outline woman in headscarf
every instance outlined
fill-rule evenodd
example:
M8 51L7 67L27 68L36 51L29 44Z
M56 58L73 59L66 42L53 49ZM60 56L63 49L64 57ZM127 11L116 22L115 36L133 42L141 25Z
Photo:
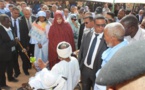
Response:
M46 12L42 11L39 11L37 14L37 18L35 22L33 22L32 27L32 28L29 33L30 37L31 35L30 43L35 44L34 53L34 57L36 57L36 61L35 65L37 70L39 71L40 70L38 66L37 68L37 61L40 57L45 63L48 61L48 34L50 27L50 22L49 24L46 18Z
M65 21L63 17L61 12L59 11L58 11L55 13L54 20L51 27L50 28L49 35L48 33L49 41L49 49L48 47L49 53L49 66L50 68L60 61L58 58L58 56L56 50L57 44L62 41L64 41L69 42L72 47L73 52L75 50L75 46L73 37L73 33L71 28L69 24L66 22Z
M80 25L78 21L77 15L75 14L71 14L69 18L68 17L67 21L70 25L72 29L73 33L74 41L75 41L75 45L76 49L78 49L77 45L78 41L78 37L79 33Z

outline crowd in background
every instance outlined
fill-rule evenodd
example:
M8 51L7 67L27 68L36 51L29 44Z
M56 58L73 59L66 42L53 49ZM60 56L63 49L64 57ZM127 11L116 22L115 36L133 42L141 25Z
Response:
M142 4L136 8L130 10L126 9L126 4L115 4L114 12L112 12L112 4L107 3L93 2L84 2L81 6L77 6L77 3L73 3L67 4L67 6L65 2L58 3L54 3L51 5L46 5L41 2L37 0L33 2L29 1L30 2L21 2L19 5L15 2L7 2L0 0L0 24L1 22L0 29L0 87L4 87L9 88L6 84L6 80L5 71L8 76L8 81L13 82L18 82L18 79L16 79L21 73L20 69L18 62L18 57L20 56L22 60L22 65L23 71L25 75L29 75L28 70L32 68L29 61L29 57L36 56L36 63L34 63L37 71L43 70L39 66L37 62L40 57L44 63L48 63L47 68L50 71L56 63L60 62L60 58L58 56L56 49L59 42L64 41L68 42L71 45L73 53L72 54L77 57L80 65L81 76L82 86L83 90L89 90L92 88L95 90L104 90L107 88L104 86L95 85L95 79L98 75L100 69L108 62L118 49L124 46L128 43L130 44L136 41L140 40L145 39L145 8ZM94 38L98 38L95 43ZM91 45L95 45L94 49ZM119 31L115 31L116 28ZM116 48L117 45L121 45ZM113 39L109 37L114 37ZM93 52L90 54L91 50ZM108 53L112 53L111 55ZM21 44L23 47L22 49ZM27 58L26 53L28 56ZM102 89L95 89L100 88Z

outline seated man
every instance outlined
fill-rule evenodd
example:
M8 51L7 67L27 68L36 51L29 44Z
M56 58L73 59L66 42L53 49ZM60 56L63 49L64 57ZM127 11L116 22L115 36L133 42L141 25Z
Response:
M42 69L39 73L38 71L35 76L30 78L28 83L31 88L32 89L36 90L40 89L49 90L73 90L78 83L80 78L80 74L79 65L77 59L73 57L71 57L72 49L71 45L68 43L63 41L58 44L57 49L58 56L61 61L54 66L53 67L51 70L49 70L46 68L44 67L46 66L44 62L40 59L39 58L38 63L39 67Z
M107 86L107 90L145 90L145 83L144 85L145 77L145 54L144 56L145 50L145 41L143 40L135 42L134 43L127 46L125 46L121 49L117 51L117 52L110 60L100 71L98 77L96 77L96 83L100 85L105 85Z

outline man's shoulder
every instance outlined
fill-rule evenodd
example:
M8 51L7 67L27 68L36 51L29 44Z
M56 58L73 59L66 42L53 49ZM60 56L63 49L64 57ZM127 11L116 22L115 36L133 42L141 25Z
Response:
M93 33L93 31L92 30L88 30L84 32L84 35L89 35Z

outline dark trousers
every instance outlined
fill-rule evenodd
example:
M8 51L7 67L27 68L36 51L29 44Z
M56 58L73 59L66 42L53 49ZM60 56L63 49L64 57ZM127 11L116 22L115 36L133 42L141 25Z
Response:
M13 52L13 67L15 74L19 74L20 72L18 60L18 52L16 51L17 52Z
M81 72L82 88L82 90L91 90L91 88L94 88L95 81L96 75L95 77L95 72L91 69L87 67L86 68L85 64Z
M6 78L5 74L7 65L9 62L2 61L4 62L0 62L0 87L3 86L7 85L6 84Z
M28 54L30 57L30 55L34 56L34 44L29 44L29 49Z
M12 58L8 64L7 68L7 72L8 78L9 80L13 79L13 68L15 72L16 73L20 73L19 65L18 62L17 53L18 52L14 51L12 53Z
M28 69L30 65L30 61L29 60L25 54L23 52L19 51L19 54L22 60L22 66L24 73L28 72Z

